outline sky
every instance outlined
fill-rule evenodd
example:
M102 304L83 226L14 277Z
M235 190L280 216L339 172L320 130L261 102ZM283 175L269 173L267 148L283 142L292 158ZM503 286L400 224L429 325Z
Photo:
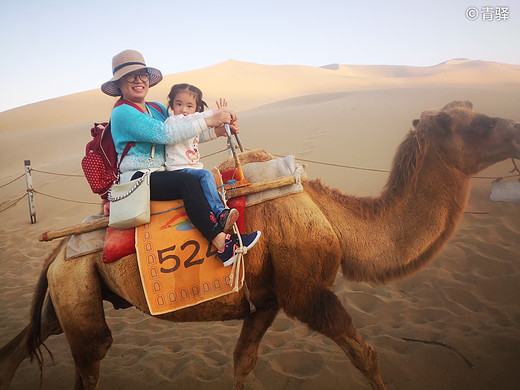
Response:
M520 64L518 40L520 36L520 0L374 0L370 1L330 0L242 0L198 1L158 0L139 1L131 0L0 0L0 70L3 93L0 103L0 112L30 103L99 88L102 83L110 79L112 57L124 49L136 49L143 54L148 65L160 69L165 75L207 67L230 59L268 65L294 65L321 66L334 63L344 64L432 66L453 58L464 58Z

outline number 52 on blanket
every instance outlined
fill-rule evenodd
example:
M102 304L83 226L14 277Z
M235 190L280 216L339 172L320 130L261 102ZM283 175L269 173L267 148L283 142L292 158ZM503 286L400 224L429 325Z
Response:
M223 267L222 263L216 255L217 251L190 222L186 214L181 200L164 202L151 202L151 218L149 223L136 228L136 249L140 274L147 301L151 314L162 314L190 306L231 293L233 289L230 276L230 268ZM239 288L243 287L241 282Z

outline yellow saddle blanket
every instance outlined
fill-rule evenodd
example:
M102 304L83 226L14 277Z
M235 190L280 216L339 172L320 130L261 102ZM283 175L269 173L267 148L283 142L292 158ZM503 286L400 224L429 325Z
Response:
M217 253L216 248L204 238L200 232L192 225L185 212L182 200L160 202L152 201L150 223L135 228L136 248L140 274L149 309L152 315L162 314L184 308L228 294L241 288L243 284L243 267L240 267L238 280L234 284L230 273L235 271L235 267L224 267Z

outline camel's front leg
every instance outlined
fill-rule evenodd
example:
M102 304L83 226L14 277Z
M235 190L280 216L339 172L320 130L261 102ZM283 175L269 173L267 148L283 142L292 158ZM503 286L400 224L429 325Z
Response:
M377 353L362 337L355 328L350 317L335 294L328 290L322 290L320 291L312 291L305 297L307 298L300 301L304 303L300 306L287 306L286 313L293 315L305 323L312 329L321 333L330 338L340 346L350 359L354 365L367 379L373 390L384 390L385 388L381 378L380 365ZM282 301L281 306L285 308Z
M366 342L352 325L352 329L348 333L331 338L340 346L350 359L354 365L366 378L370 384L372 389L377 390L384 390L385 388L381 378L379 358L374 348Z
M258 357L258 350L261 339L274 320L278 312L279 307L274 307L266 311L256 312L250 315L244 320L242 330L234 351L234 368L235 390L243 390L246 378L255 365Z

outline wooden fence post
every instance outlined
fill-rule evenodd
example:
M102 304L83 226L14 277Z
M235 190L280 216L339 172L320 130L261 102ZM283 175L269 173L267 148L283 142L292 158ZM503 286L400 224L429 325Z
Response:
M34 202L34 190L32 182L31 169L30 164L30 160L26 160L24 161L25 169L25 173L27 189L29 208L31 223L32 224L36 223L36 214Z

